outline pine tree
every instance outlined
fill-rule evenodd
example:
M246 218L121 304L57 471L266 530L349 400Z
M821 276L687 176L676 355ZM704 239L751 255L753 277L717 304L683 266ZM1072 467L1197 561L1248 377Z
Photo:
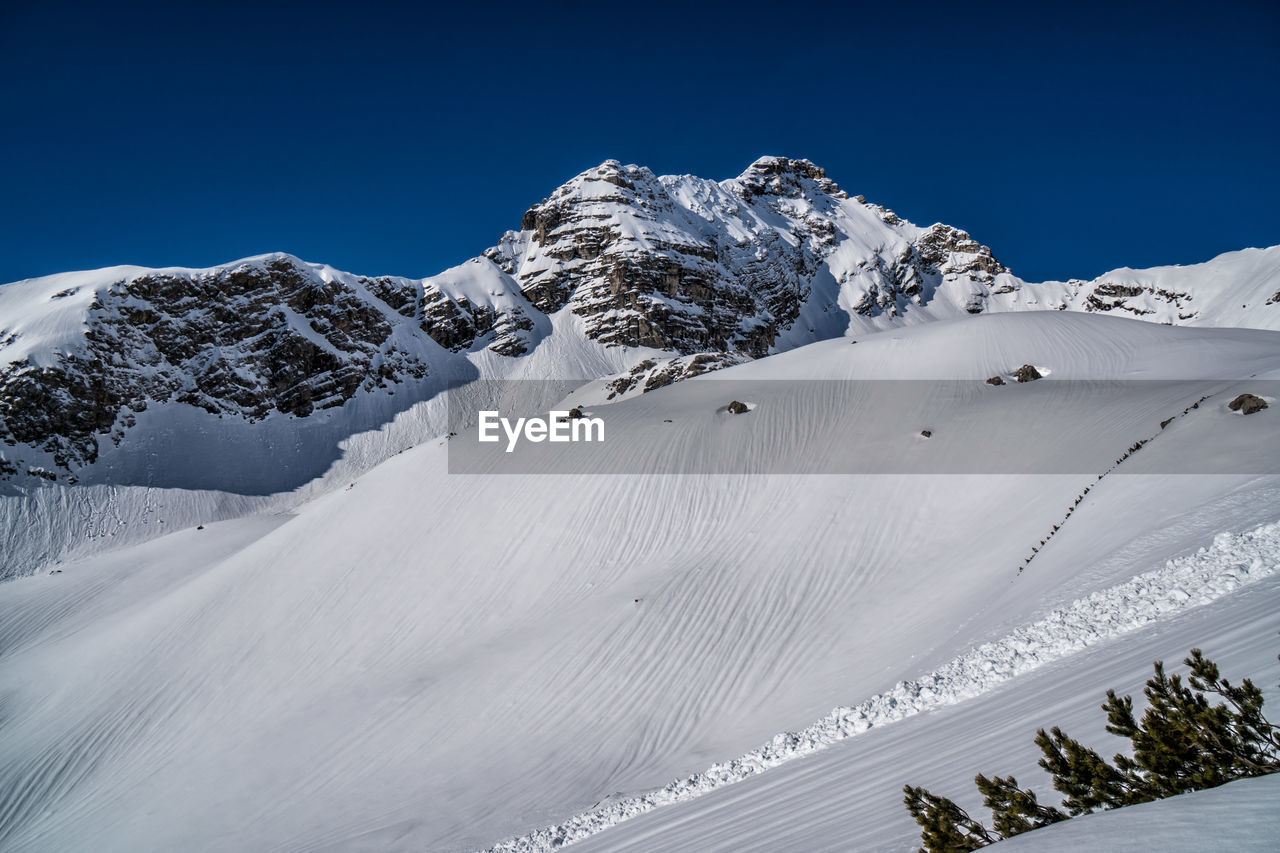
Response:
M1055 789L1064 795L1063 804L1071 816L1089 813L1098 809L1106 809L1146 802L1155 798L1147 795L1141 780L1114 767L1095 751L1068 737L1057 726L1048 732L1042 729L1037 732L1035 742L1044 755L1039 764L1052 776Z
M906 807L912 816L922 828L922 853L960 853L979 849L1001 839L993 835L980 823L972 819L967 812L950 799L934 795L922 788L906 785L904 789Z
M1203 657L1201 651L1195 648L1184 662L1192 669L1186 686L1178 675L1167 675L1161 662L1155 663L1155 675L1143 690L1150 704L1139 724L1134 718L1131 697L1118 698L1112 690L1107 695L1108 731L1132 740L1134 757L1115 756L1118 768L1141 779L1153 799L1214 787L1232 780L1280 771L1280 737L1262 713L1262 693L1248 678L1238 687L1221 678L1217 665ZM1207 694L1219 696L1228 702L1210 705Z
M1213 692L1225 699L1235 710L1229 731L1231 738L1218 737L1218 732L1206 732L1213 740L1222 756L1232 755L1242 776L1258 776L1280 771L1280 729L1269 721L1262 712L1264 701L1261 690L1247 678L1237 687L1221 677L1217 665L1205 658L1199 649L1192 649L1190 657L1185 660L1192 670L1188 680L1194 690Z
M1131 740L1133 756L1115 755L1113 764L1056 728L1038 731L1035 741L1043 756L1039 763L1050 775L1067 811L1040 805L1034 792L1019 788L1015 777L975 777L975 782L994 818L992 832L950 800L913 786L904 787L906 807L921 826L925 853L976 850L998 840L1086 813L1146 802L1190 791L1214 787L1236 779L1280 772L1280 730L1264 717L1262 692L1248 679L1237 686L1222 678L1216 665L1195 648L1184 662L1191 670L1186 682L1165 672L1162 662L1155 662L1155 673L1143 690L1149 704L1140 721L1134 715L1132 698L1107 691L1107 731ZM1226 701L1211 705L1211 695Z
M1068 815L1056 808L1040 805L1034 792L1020 788L1014 776L989 778L979 773L975 778L975 783L984 797L984 805L993 812L993 829L1005 838L1068 819Z

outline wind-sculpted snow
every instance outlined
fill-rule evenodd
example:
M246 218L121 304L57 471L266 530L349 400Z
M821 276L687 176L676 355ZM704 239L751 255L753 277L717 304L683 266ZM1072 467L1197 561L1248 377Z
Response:
M493 845L487 853L532 853L557 849L654 809L686 801L746 779L859 734L928 711L977 697L1024 673L1188 609L1210 603L1246 585L1274 574L1280 567L1280 521L1240 534L1220 532L1210 545L1111 588L1094 593L1010 633L1006 638L979 646L926 676L904 682L853 707L838 707L821 720L797 732L783 732L759 748L733 761L723 762L654 791L608 803L558 824Z
M247 507L265 526L245 529L205 495L121 489L111 513L84 513L84 548L35 576L0 585L1 681L0 847L34 851L269 849L473 850L594 808L602 793L654 791L719 759L744 755L780 732L894 688L1062 608L1211 542L1215 532L1274 522L1280 486L1272 475L1105 477L1022 576L1013 567L1095 475L822 476L780 475L472 476L448 474L452 441L423 421L368 436L345 453L370 453L371 470L333 471L335 490ZM915 453L982 426L991 401L1036 396L1062 379L1105 376L1270 377L1276 374L1275 332L1183 329L1063 311L971 317L805 347L620 400L564 389L564 400L607 415L611 446L648 472L670 457L739 459L758 445L815 460L855 439L838 398L814 398L802 409L763 397L729 396L738 378L905 378L944 375L978 381L973 408L951 404L899 425ZM1247 418L1204 404L1160 433L1128 466L1155 454L1262 458L1275 443L1273 408ZM1182 395L1124 398L1062 425L1045 441L1102 425L1118 452L1190 403ZM833 759L921 724L920 715L825 751L714 795L634 820L585 844L604 844ZM991 390L979 381L1029 362L1053 371L1043 382ZM482 353L504 364L570 356L557 332L520 360ZM1256 607L1274 577L1219 603ZM40 559L73 545L49 526ZM747 416L717 415L733 398L758 406ZM803 748L804 732L771 748L770 759ZM1129 681L1090 682L1091 692ZM877 706L884 720L903 710Z

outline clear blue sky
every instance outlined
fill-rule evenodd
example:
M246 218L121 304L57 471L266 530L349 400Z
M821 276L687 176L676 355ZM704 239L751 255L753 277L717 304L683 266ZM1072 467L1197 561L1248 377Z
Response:
M841 3L464 3L445 9L426 3L69 3L0 1L0 281L119 263L204 266L277 249L362 274L430 275L484 250L559 183L609 157L647 165L659 172L730 178L763 153L810 158L843 186L922 224L943 221L965 228L1027 279L1091 277L1113 267L1196 262L1231 249L1280 241L1280 4L1256 2L1069 5L884 2L873 8Z

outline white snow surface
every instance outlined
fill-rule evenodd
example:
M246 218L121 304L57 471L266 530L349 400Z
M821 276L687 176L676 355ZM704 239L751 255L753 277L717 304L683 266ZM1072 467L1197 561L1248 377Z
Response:
M890 719L889 697L919 712L731 785L632 819L579 843L619 843L725 798L797 778L834 756L969 709L1097 649L1137 649L1140 676L1153 651L1135 639L1206 611L1216 616L1157 652L1173 658L1249 624L1269 644L1279 608L1273 578L1258 579L1249 550L1271 541L1280 503L1280 477L1252 475L796 475L449 475L445 439L418 442L336 487L215 523L173 511L176 491L151 493L151 513L120 511L116 531L165 522L168 535L109 551L87 550L48 573L0 585L0 755L0 844L11 850L462 850L483 848L661 788L744 756L789 731L799 731L844 702L851 710L814 731L832 733ZM762 397L749 417L715 420L737 378L891 378L937 376L978 379L1029 361L1053 369L1052 378L1198 376L1248 383L1280 372L1274 331L1178 328L1067 312L1027 312L918 325L848 342L821 342L607 406L591 404L630 439L617 449L645 467L670 458L740 458L757 445L812 459L849 438L844 413L819 400L791 414ZM1265 455L1280 436L1272 409L1244 418L1205 404L1161 432L1158 422L1191 401L1149 394L1089 414L1079 425L1123 446L1159 432L1143 453ZM866 830L888 847L911 845L915 832L897 802ZM941 411L934 442L982 424L981 404ZM1096 702L1117 672L1092 667L1075 686ZM903 780L872 773L866 795L895 798ZM1073 605L1098 593L1102 622L1080 621ZM819 822L832 832L796 849L816 849L857 836ZM1020 575L1023 557L1057 523L1061 528ZM1158 616L1158 622L1095 646L1092 640ZM995 658L990 681L970 651L986 648ZM1064 524L1063 510L1089 484L1097 484ZM1051 641L1042 648L1002 645L1020 636ZM753 831L794 826L782 813ZM1166 570L1184 579L1185 602L1170 583ZM1146 587L1151 600L1112 597ZM1240 586L1202 608L1186 605ZM701 818L681 830L694 843ZM117 502L144 500L141 488Z
M779 733L764 745L732 761L722 763L658 789L580 814L565 822L487 848L494 853L553 850L660 807L680 803L743 780L875 728L986 693L1002 683L1048 663L1165 618L1184 609L1204 605L1280 570L1280 523L1271 523L1239 535L1225 532L1215 536L1211 545L1117 586L1094 593L1017 630L1000 640L979 646L925 676L896 684L892 689L851 707L838 707L821 720L799 731Z
M1199 853L1212 850L1227 850L1245 853L1271 853L1280 837L1280 773L1269 776L1240 780L1209 790L1193 792L1159 801L1079 817L1064 823L1014 837L991 847L995 853L1020 853L1025 850L1040 853L1076 853L1083 850L1119 850L1155 853Z
M1056 726L1106 755L1127 749L1128 742L1107 732L1101 703L1108 687L1133 696L1139 710L1144 701L1140 688L1151 674L1153 660L1164 660L1170 672L1186 673L1182 661L1190 647L1199 647L1234 680L1249 673L1265 694L1268 706L1280 699L1274 641L1280 625L1280 578L1273 574L1241 594L1228 595L1028 672L976 698L879 727L809 756L669 808L657 809L577 843L576 850L638 853L657 851L916 851L921 831L903 807L902 785L919 785L952 798L977 818L990 818L972 781L976 773L1015 775L1019 783L1038 792L1042 802L1054 800L1051 779L1036 763L1041 756L1033 741L1038 729ZM1274 833L1265 822L1242 820L1230 836L1270 850ZM1143 837L1124 833L1119 816L1114 839L1119 849L1142 849ZM1233 824L1233 808L1220 801L1223 807L1214 824ZM1071 820L1060 831L1066 839L1076 830ZM1036 847L1038 833L1017 842ZM1194 850L1235 849L1208 843ZM1074 849L1105 849L1084 844Z

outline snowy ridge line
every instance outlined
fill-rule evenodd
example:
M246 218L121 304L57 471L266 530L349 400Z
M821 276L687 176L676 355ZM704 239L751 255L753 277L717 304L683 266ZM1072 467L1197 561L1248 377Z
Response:
M1279 520L1241 534L1217 533L1211 545L1111 588L1099 591L1018 629L1000 640L978 646L934 672L915 680L904 681L854 707L837 707L829 715L800 731L779 733L769 742L735 760L714 764L707 770L673 782L664 787L594 808L560 823L494 844L484 853L537 853L558 849L657 808L687 801L825 748L837 742L917 714L976 697L1021 674L1172 615L1211 602L1235 590L1280 571L1280 524Z

